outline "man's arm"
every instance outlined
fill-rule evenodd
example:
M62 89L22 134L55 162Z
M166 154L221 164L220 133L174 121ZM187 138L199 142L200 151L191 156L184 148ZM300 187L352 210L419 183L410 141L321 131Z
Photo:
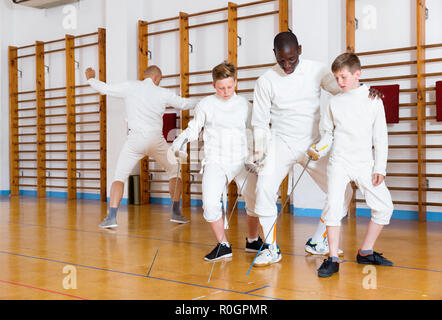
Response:
M164 89L164 93L166 97L166 104L180 110L187 110L192 109L196 106L199 101L198 99L190 98L183 98L177 95L171 91L166 89Z
M110 85L96 79L95 78L95 70L91 68L87 68L85 72L86 77L88 82L93 89L99 92L104 95L107 95L115 97L124 98L126 97L129 86L129 83L125 83L114 85Z
M183 144L197 140L201 131L205 124L206 120L206 115L204 111L200 105L196 105L194 117L188 124L188 126L174 141L172 147L174 151L179 151Z
M388 134L386 121L384 108L383 104L381 100L375 100L376 114L375 120L373 126L373 144L375 151L374 150L375 161L373 174L377 174L386 175L386 170L388 154Z
M270 112L272 104L271 93L272 90L270 85L267 80L263 78L259 78L255 84L253 105L251 121L251 126L254 128L258 127L266 130L269 129L269 126L271 118L271 114Z
M254 94L254 99L252 111L251 124L253 128L255 162L262 162L265 158L270 137L270 131L269 126L271 118L271 109L272 103L271 94L272 90L270 85L267 80L263 78L259 78L255 85Z
M334 127L333 116L331 111L331 107L330 105L326 108L325 112L321 113L321 118L319 127L320 131L321 137L320 141L315 144L313 144L307 153L313 160L317 160L327 154L331 149L333 143L334 135Z
M251 103L247 101L248 111L248 115L246 125L246 134L247 152L248 156L246 157L248 158L252 156L254 151L254 144L253 129L251 124L251 120L253 107Z

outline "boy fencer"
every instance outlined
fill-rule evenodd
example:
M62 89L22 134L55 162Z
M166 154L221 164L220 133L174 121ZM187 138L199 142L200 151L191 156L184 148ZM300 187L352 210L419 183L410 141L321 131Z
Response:
M301 50L296 36L291 31L279 33L274 39L274 52L277 64L258 79L255 86L252 118L255 146L255 150L252 161L261 167L257 182L255 211L259 218L264 233L267 249L263 250L255 260L254 266L258 267L270 265L281 260L281 253L276 243L277 195L280 185L294 164L299 164L304 167L308 160L306 153L309 148L319 136L320 102L321 88L334 95L341 92L332 73L322 63L300 58ZM323 255L329 252L326 238L327 234L325 225L321 219L313 237L308 240L305 246L305 251L314 254ZM327 180L326 169L328 158L323 158L315 162L311 162L305 170L324 193L327 189ZM346 213L352 196L352 190L349 185L345 195L345 201L342 205L342 214Z
M327 111L322 115L321 124L321 140L310 148L308 153L315 161L331 150L327 171L328 179L327 204L322 214L322 218L327 226L328 240L330 251L328 259L324 260L318 271L318 277L328 277L339 271L338 245L339 245L341 221L343 217L342 207L345 202L345 191L350 181L354 181L365 198L367 205L372 209L371 218L365 238L357 254L357 263L391 266L392 262L383 257L381 253L373 251L374 245L384 225L388 225L393 212L393 205L390 193L385 184L384 180L386 173L388 150L388 137L384 106L380 99L372 100L368 98L369 88L365 85L360 85L361 65L358 57L352 53L344 53L336 58L332 66L332 70L339 85L343 92L333 97L330 101Z
M109 211L103 222L98 225L102 228L114 228L118 226L116 216L124 190L124 183L137 163L146 156L152 156L166 171L169 178L169 189L173 205L171 221L178 223L186 223L190 221L182 215L180 208L181 180L177 178L178 168L177 163L170 163L167 158L168 145L162 134L163 122L162 118L167 106L171 106L183 110L193 108L198 100L181 98L171 91L159 86L162 76L161 70L156 66L151 66L146 69L143 81L130 81L119 84L107 84L95 79L95 72L91 67L86 70L86 78L91 87L102 94L125 99L129 133L118 160L114 180L111 187Z
M217 240L217 246L204 257L205 261L213 261L232 256L232 249L226 237L222 215L221 198L223 191L230 182L234 179L245 200L249 235L246 240L246 252L257 252L263 244L258 232L259 220L254 214L254 209L256 178L256 173L246 170L245 165L249 150L252 150L252 134L246 134L250 127L251 105L245 98L236 95L235 91L237 82L235 65L225 62L212 69L213 83L216 93L201 100L196 107L194 117L188 124L188 128L179 135L172 145L171 150L174 154L184 149L185 144L197 140L200 133L203 128L204 154L202 184L202 191L204 218L209 224Z

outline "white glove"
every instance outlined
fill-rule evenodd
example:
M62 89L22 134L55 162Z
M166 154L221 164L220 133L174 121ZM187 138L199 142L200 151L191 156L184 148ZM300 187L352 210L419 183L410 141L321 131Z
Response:
M184 150L185 145L187 144L188 140L183 134L181 134L173 141L172 146L172 150L175 152L182 150Z
M315 161L319 160L321 158L328 153L330 147L328 146L330 145L320 146L316 145L318 144L314 144L308 149L307 153L308 157Z
M307 153L308 157L315 161L317 161L320 157L319 152L314 148L317 146L313 145L308 149Z
M172 145L168 150L167 153L167 158L170 164L176 164L177 162L184 163L187 161L187 154L186 152L181 150L179 151L174 151L174 149Z
M188 155L186 151L185 152L185 147L188 141L188 139L184 137L180 136L176 138L172 144L172 146L168 149L167 156L169 162L174 162L178 161L182 163L186 161L188 157Z
M262 168L262 164L261 166L256 164L253 160L253 155L252 155L248 157L245 162L245 168L249 171L258 174Z
M260 128L255 128L254 131L254 141L255 143L254 152L251 159L248 161L254 163L259 166L263 166L267 154L270 137L270 135L269 130L267 130Z

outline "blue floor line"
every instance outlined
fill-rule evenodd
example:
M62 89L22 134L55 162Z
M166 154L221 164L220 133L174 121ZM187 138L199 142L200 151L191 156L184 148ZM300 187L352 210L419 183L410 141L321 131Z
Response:
M15 224L27 226L42 227L40 228L54 229L68 231L73 231L77 232L90 233L115 236L132 238L149 240L162 241L174 243L188 244L192 245L208 247L213 247L213 244L208 244L198 243L186 241L171 240L159 238L148 237L131 235L127 234L120 234L112 233L105 231L94 231L78 229L72 229L60 227L53 226L49 226L33 224L16 222L6 221L0 221L2 222L6 222L11 224ZM294 256L305 256L305 254L300 254L288 253L284 252L285 255ZM236 248L232 246L232 250L239 251L244 251L244 248L240 247L241 248Z
M261 295L251 294L247 292L236 291L227 289L220 288L201 285L180 281L162 278L149 276L149 277L145 275L114 270L83 265L56 260L51 259L32 256L25 255L4 251L0 251L0 253L5 254L17 256L27 258L40 260L69 265L90 269L110 272L122 274L133 276L142 277L147 279L149 278L153 279L181 284L198 287L209 289L219 290L221 291L233 293L242 294L258 297L269 299L278 300L282 300L277 298L264 296Z
M115 234L104 231L93 231L78 229L71 229L60 227L49 226L45 226L33 224L20 223L16 222L7 221L8 223L21 225L41 227L41 228L56 229L70 231L99 234L104 235L120 236L121 237L136 238L148 240L162 241L174 243L187 244L199 246L210 247L214 246L211 244L205 244L185 241L171 240L156 238L139 236L135 236L126 234ZM419 268L396 266L393 265L393 267L401 268L410 269L421 271L425 271L442 273L442 270L436 270ZM289 253L283 252L284 255L293 256L305 257L305 254L301 254ZM236 248L232 246L232 250L239 251L244 251L244 248ZM343 260L342 263L347 262L351 262L358 263L354 260ZM308 255L314 257L324 257L320 256Z
M265 285L267 286L264 286L260 288L254 289L247 292L245 293L250 294L252 292L258 291L266 288L270 287L270 285Z

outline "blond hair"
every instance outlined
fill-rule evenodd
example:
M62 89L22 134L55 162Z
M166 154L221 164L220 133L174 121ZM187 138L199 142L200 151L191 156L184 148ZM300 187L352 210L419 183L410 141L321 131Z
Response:
M331 68L333 73L337 72L345 67L347 67L352 74L358 70L361 70L361 64L359 59L357 55L353 53L344 53L340 55L334 60L334 61Z
M235 65L227 61L224 61L224 62L220 64L213 68L212 73L213 80L214 82L231 77L236 80L236 69Z

